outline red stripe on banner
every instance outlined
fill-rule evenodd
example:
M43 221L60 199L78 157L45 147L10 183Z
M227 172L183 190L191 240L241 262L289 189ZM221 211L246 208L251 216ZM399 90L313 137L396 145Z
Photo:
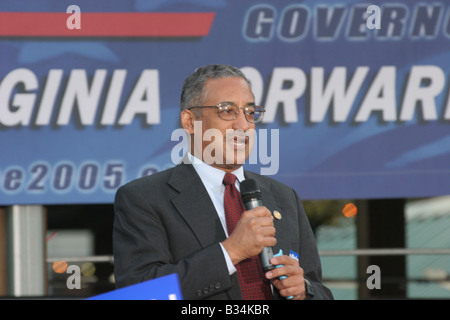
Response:
M27 12L0 12L0 36L27 37L96 37L183 37L204 36L208 35L215 15L213 12L199 13L102 13L83 12L79 13L81 29L70 29L67 24L74 21L75 15L71 13Z

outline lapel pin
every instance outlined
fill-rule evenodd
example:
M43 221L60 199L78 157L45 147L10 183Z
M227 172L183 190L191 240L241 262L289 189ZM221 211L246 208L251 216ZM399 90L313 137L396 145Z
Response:
M280 212L275 210L273 213L274 217L279 220L281 220L282 216L281 216Z

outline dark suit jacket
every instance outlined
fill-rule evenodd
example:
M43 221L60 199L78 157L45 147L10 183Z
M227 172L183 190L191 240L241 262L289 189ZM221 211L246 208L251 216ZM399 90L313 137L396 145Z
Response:
M113 235L114 263L116 286L123 287L173 273L178 274L184 299L242 299L236 273L230 277L222 250L219 244L226 236L213 204L200 178L191 164L179 164L173 168L135 180L119 188L116 195ZM300 264L315 290L315 299L332 299L331 293L321 282L321 265L313 234L299 198L293 189L273 179L246 171L244 175L255 180L261 191L263 204L272 212L277 209L283 217L279 220L274 219L277 243L273 250L275 255L281 248L286 255L291 249L300 255Z

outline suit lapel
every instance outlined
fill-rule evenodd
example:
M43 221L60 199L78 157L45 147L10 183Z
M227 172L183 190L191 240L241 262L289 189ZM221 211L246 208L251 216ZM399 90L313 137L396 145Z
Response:
M204 248L216 243L225 240L226 236L219 218L214 206L200 178L191 164L181 164L175 167L172 175L168 183L173 188L179 192L178 196L172 199L173 204L196 236L200 244ZM254 179L261 191L263 205L267 207L271 212L278 211L283 215L285 212L283 203L279 201L274 197L275 191L270 183L267 179L262 179L260 176L248 171L244 171L245 178ZM277 245L273 248L274 254L278 253L279 249L283 247L285 237L282 230L288 230L284 224L285 219L274 219L274 224L277 231Z
M168 183L180 194L171 201L196 236L201 246L205 248L214 243L222 241L226 238L224 231L214 206L200 178L191 164L181 164L175 167L172 175Z
M261 192L263 205L265 206L273 213L274 210L279 210L284 208L284 204L280 201L278 201L274 196L275 192L272 190L272 186L268 180L262 178L254 173L248 171L244 171L244 176L245 174L246 179L254 179Z
M289 230L288 226L286 226L287 220L282 218L285 213L285 207L283 202L278 200L273 194L276 194L276 190L273 190L272 184L266 179L262 179L262 177L256 174L249 171L245 171L244 174L246 178L255 180L261 192L263 205L269 209L273 216L274 211L278 211L281 215L281 219L274 218L274 225L277 231L276 235L277 243L273 248L273 253L276 254L280 251L279 250L286 246L286 240L287 238L283 230ZM289 254L286 252L287 248L283 248L283 254Z

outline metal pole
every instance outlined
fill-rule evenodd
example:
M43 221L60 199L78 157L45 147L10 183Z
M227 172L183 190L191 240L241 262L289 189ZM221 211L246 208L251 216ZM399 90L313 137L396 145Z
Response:
M8 294L12 296L41 296L45 294L45 274L46 270L45 257L45 223L43 207L38 205L15 205L7 208L7 249L8 271Z
M386 256L399 255L450 255L450 249L446 248L382 248L378 249L356 249L334 250L319 250L319 256L373 256L382 255ZM68 257L55 257L46 259L46 263L52 263L60 261L71 262L83 262L114 263L114 259L112 255L98 255L94 256Z
M405 255L443 255L450 254L450 249L444 248L412 248L408 249L400 248L382 248L380 249L373 249L335 250L323 250L319 251L320 256L382 256Z
M109 255L101 255L97 256L93 256L73 257L67 257L47 258L46 261L48 263L52 263L61 261L70 262L108 262L113 264L114 260L113 256Z

